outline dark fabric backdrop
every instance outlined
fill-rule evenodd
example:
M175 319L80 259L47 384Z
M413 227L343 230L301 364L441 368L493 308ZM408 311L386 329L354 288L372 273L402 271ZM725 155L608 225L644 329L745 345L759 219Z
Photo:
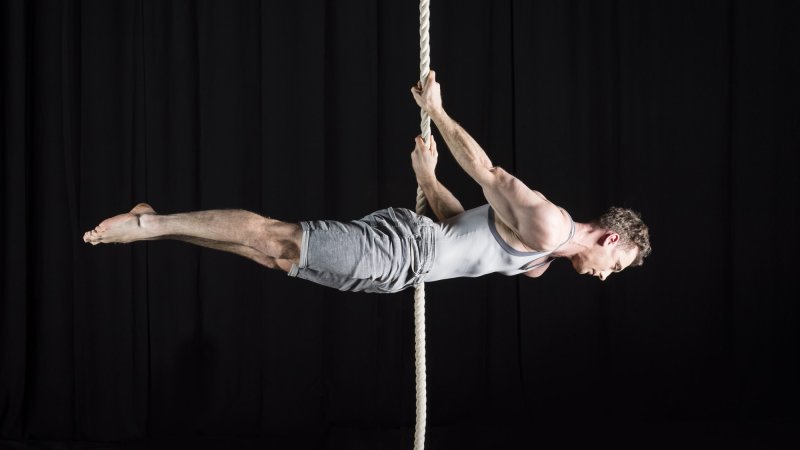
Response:
M295 280L239 257L171 241L90 247L80 237L101 220L147 200L161 213L218 208L243 208L284 220L353 219L385 206L414 208L415 182L408 157L419 129L418 111L408 91L418 76L418 3L411 1L38 1L4 0L0 5L0 202L0 438L7 440L120 441L151 437L299 435L336 449L332 430L396 430L379 448L410 448L414 419L413 294L377 295L342 293ZM796 424L800 408L800 308L796 299L798 188L800 44L798 2L432 0L432 58L448 111L482 144L491 158L585 222L613 204L639 209L651 229L654 252L644 265L603 282L576 275L567 262L556 263L542 279L517 279L496 275L427 285L429 448L498 448L514 439L540 440L531 430L567 429L562 439L578 439L589 425L618 440L659 424L715 429L713 436L735 442L757 424ZM468 208L485 203L480 190L441 148L438 176ZM443 439L436 431L461 426L466 430ZM490 426L506 426L506 434L476 433Z

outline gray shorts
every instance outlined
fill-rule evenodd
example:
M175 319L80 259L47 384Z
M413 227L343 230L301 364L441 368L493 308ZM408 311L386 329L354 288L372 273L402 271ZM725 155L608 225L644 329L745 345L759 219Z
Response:
M324 220L300 222L303 231L299 262L291 267L288 275L345 291L358 291L384 293L397 292L424 281L424 277L430 270L435 257L434 222L429 218L404 208L386 208L372 213L358 220L344 222Z

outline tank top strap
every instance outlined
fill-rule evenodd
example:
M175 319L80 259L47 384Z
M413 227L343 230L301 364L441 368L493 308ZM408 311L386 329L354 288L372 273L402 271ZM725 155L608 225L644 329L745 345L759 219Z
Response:
M570 220L571 224L571 228L568 236L567 239L560 244L554 249L548 252L548 253L552 253L556 251L568 242L573 238L576 230L576 226L574 221L571 216L565 209L561 208L560 209L566 213Z
M545 255L549 255L543 259L545 260L539 261L541 257L535 259L529 262L519 269L521 271L526 271L531 270L544 265L550 263L554 258L548 256L556 251L568 242L574 236L576 227L574 221L569 213L565 209L561 208L567 215L570 218L571 226L570 232L568 238L554 249L540 254Z

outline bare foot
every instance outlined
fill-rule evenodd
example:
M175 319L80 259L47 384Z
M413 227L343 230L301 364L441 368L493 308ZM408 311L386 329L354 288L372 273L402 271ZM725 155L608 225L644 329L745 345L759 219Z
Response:
M148 238L145 232L140 226L140 216L147 214L156 214L152 207L145 203L138 203L130 212L118 215L107 219L102 222L93 230L86 232L83 237L84 242L94 245L102 243L127 243Z

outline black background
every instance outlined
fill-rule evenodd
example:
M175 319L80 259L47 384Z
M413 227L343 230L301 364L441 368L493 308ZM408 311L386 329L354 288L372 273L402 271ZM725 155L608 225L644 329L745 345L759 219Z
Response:
M418 4L408 1L3 1L0 5L0 146L2 258L0 268L0 447L18 442L186 442L218 448L411 448L414 411L412 291L391 295L340 293L269 271L248 260L171 241L90 247L80 237L104 218L148 200L159 213L239 207L284 220L353 219L387 206L414 208L415 184L409 158L420 117L408 89L418 77ZM428 448L554 448L606 444L634 448L714 447L773 448L796 438L800 400L799 309L796 297L798 200L800 7L796 1L614 1L432 0L432 58L447 110L481 143L492 160L586 222L613 204L638 209L650 227L654 252L643 265L603 282L576 275L567 262L557 262L541 280L492 276L438 282L427 285ZM438 175L468 209L485 202L479 187L460 170L441 145Z

